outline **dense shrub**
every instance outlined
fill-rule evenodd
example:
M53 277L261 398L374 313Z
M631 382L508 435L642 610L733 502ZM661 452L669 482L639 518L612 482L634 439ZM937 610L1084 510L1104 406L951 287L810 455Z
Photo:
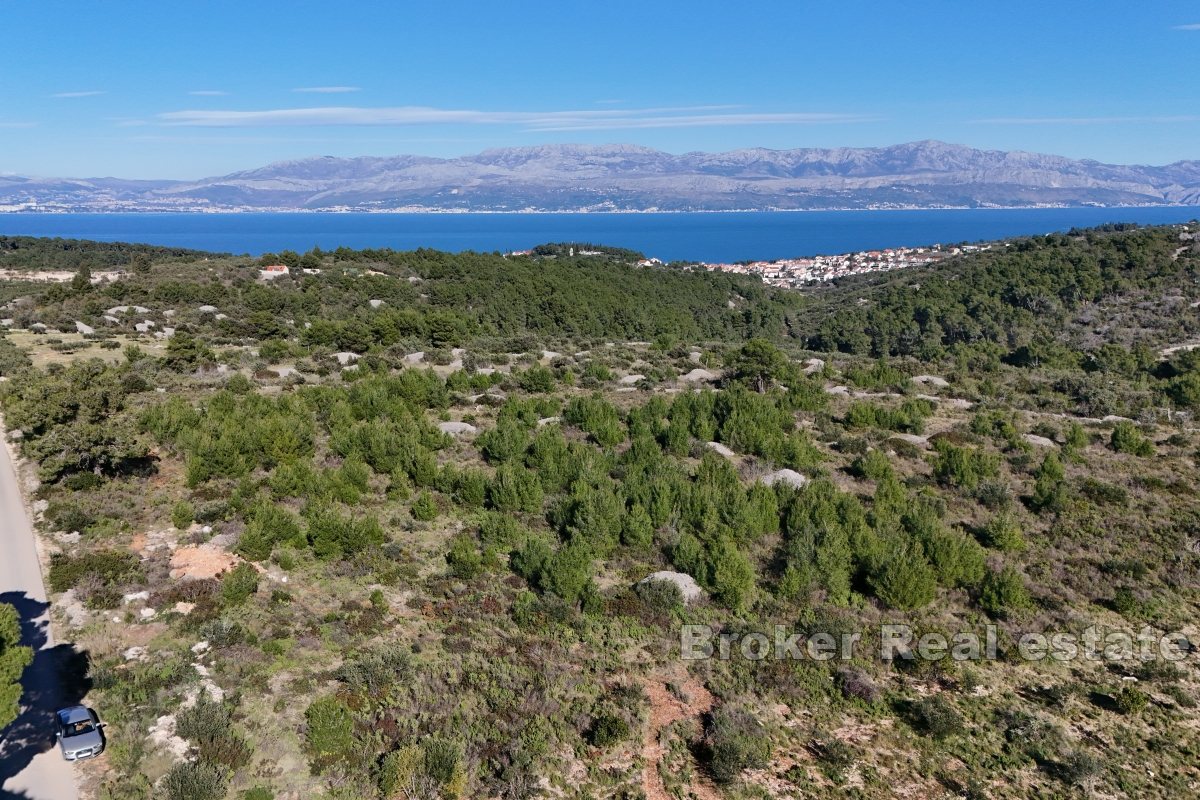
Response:
M624 718L611 714L601 714L594 721L588 732L589 740L595 747L608 748L625 740L630 736L631 730L629 724Z
M369 515L356 518L345 517L329 507L309 507L306 513L308 520L307 536L315 554L321 558L347 557L363 552L373 545L380 545L387 539L378 520Z
M489 462L500 463L522 456L529 444L529 437L527 432L516 420L501 420L496 426L486 431L478 437L477 442L481 453Z
M167 800L222 800L227 794L225 771L217 766L203 762L191 762L186 761L175 764L162 779L162 790Z
M1155 451L1153 443L1139 431L1134 423L1127 421L1120 421L1114 427L1111 435L1110 444L1113 450L1119 453L1125 453L1142 457L1152 456Z
M723 784L732 783L746 769L765 766L770 759L772 747L769 735L761 723L745 710L726 705L719 708L712 714L707 733L708 766L715 780Z
M1057 512L1063 509L1066 501L1065 472L1063 465L1056 454L1050 453L1045 456L1035 475L1035 484L1029 505L1035 510Z
M31 365L31 361L25 352L11 342L4 336L0 335L0 377L12 376Z
M469 580L479 575L483 568L483 559L478 546L473 537L466 534L459 534L451 538L450 548L446 556L446 561L451 575L462 580Z
M78 585L86 579L98 582L101 587L108 588L140 580L142 576L141 563L135 554L113 550L98 550L76 556L60 553L52 555L47 579L53 592L63 592Z
M919 548L897 544L871 577L871 584L877 596L889 607L902 610L911 610L923 607L932 601L936 593L937 583L936 573Z
M709 545L707 576L709 586L715 599L733 610L743 610L756 590L756 575L753 565L747 555L741 551L729 537L719 537Z
M519 466L512 464L505 464L499 467L488 489L488 500L491 507L498 511L519 511L534 513L541 510L544 496L542 485L535 474Z
M462 795L467 778L463 763L464 757L462 747L456 742L440 736L426 738L420 745L408 745L385 755L381 762L378 780L379 788L385 797L458 797Z
M593 440L602 447L611 447L623 441L626 435L621 422L620 414L616 407L599 395L573 399L564 411L563 418L568 422L578 427L590 435Z
M514 518L506 514L491 512L485 512L479 527L479 538L484 545L507 549L511 548L524 541L528 535L528 531Z
M439 511L437 503L432 494L428 490L420 493L412 505L411 510L414 519L421 521L431 521L437 517Z
M195 512L192 504L186 501L180 501L173 506L171 516L172 523L175 528L179 530L185 530L189 528L195 519Z
M30 647L21 645L20 617L15 607L10 604L0 604L0 728L4 728L19 716L20 710L20 700L24 690L21 682L21 678L26 668L33 662L33 652Z
M646 580L638 583L635 588L635 593L641 601L652 613L668 615L677 610L682 608L684 604L682 592L675 582L664 580Z
M982 536L984 543L991 548L1007 552L1015 552L1024 549L1025 542L1022 530L1014 515L1005 511L992 517L983 529Z
M642 505L636 503L630 509L622 522L621 531L621 542L628 547L639 549L646 549L653 543L654 529L653 522L648 513Z
M874 428L914 434L923 433L925 419L932 414L933 406L928 400L906 400L897 408L890 408L869 402L855 401L850 405L845 418L846 425L851 428Z
M271 503L261 503L254 507L248 516L248 524L238 541L236 547L237 552L244 557L256 561L266 560L277 545L287 545L298 548L307 546L308 542L301 528L299 520L286 509Z
M850 470L855 476L877 481L893 476L894 472L890 461L885 453L878 449L872 449L857 458L851 464Z
M997 455L980 449L957 446L943 439L938 439L935 444L937 456L934 466L934 477L944 485L973 491L983 480L997 477L999 469L999 459Z
M1131 685L1124 685L1113 696L1114 705L1120 713L1129 715L1139 713L1146 708L1149 702L1149 698L1147 694L1136 687Z
M524 391L532 393L545 393L552 392L556 385L554 374L550 369L539 365L533 365L527 370L514 374L518 384Z
M397 646L383 646L371 649L346 660L337 671L337 678L353 691L360 693L369 698L382 699L390 687L398 683L408 680L412 673L412 658L409 652Z
M305 711L306 728L305 733L306 746L314 769L320 771L326 766L349 758L355 746L353 731L353 718L349 709L338 698L326 696L313 701Z
M993 617L1007 618L1018 614L1032 605L1032 601L1019 572L1010 565L998 571L989 570L983 581L979 598L980 606Z
M257 569L249 563L240 563L222 578L219 595L222 605L228 607L236 607L244 604L251 596L257 592L259 584L259 574Z
M45 371L22 372L22 380L6 385L3 399L7 426L23 430L22 452L38 464L40 476L44 482L53 483L69 475L83 473L113 476L131 471L147 457L148 447L124 411L130 394L141 389L133 373L124 368L107 364L97 359L74 362L64 368L55 366Z
M913 721L917 729L935 738L943 738L963 732L965 725L961 715L950 700L944 694L936 694L921 699L914 704L912 710Z
M194 745L202 762L220 765L232 770L239 769L249 763L251 756L251 749L244 739L234 731L231 708L221 703L204 699L189 708L181 710L176 716L176 733Z

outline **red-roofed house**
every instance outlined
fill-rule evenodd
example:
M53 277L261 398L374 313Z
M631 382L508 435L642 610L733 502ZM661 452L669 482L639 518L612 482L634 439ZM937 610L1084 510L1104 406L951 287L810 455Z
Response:
M272 279L284 275L290 274L290 270L288 266L281 264L276 264L263 267L260 272L263 279Z

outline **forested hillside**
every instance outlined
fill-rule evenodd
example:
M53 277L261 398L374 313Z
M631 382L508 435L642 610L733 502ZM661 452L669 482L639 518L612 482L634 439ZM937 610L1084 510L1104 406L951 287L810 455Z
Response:
M12 329L0 342L0 398L7 425L43 481L37 497L61 632L92 658L92 702L109 721L110 752L85 768L97 798L368 798L1181 797L1200 786L1199 710L1200 504L1196 495L1200 361L1195 355L1200 255L1187 228L1093 230L1013 242L982 254L801 293L680 267L636 268L620 250L584 257L550 246L528 256L344 250L245 258L159 253L115 281L25 285L6 310ZM1179 634L1153 656L1030 658L1022 636L1137 631ZM920 642L993 631L995 655L973 660L880 653L882 626L904 624ZM793 657L773 649L779 629L811 641L861 640L849 658ZM725 635L730 657L687 660L686 631Z
M150 259L162 260L183 257L195 259L210 255L193 250L116 242L100 242L85 240L0 235L0 269L63 270L122 268L132 268L149 263Z

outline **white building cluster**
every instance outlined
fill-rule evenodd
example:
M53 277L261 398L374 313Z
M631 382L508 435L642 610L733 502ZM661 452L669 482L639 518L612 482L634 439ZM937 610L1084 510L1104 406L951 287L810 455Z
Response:
M758 276L769 285L792 288L815 282L826 281L851 275L885 271L929 264L954 255L990 249L991 245L967 245L952 247L934 246L908 248L902 247L834 255L820 255L811 257L732 264L728 263L701 263L708 271L721 271Z

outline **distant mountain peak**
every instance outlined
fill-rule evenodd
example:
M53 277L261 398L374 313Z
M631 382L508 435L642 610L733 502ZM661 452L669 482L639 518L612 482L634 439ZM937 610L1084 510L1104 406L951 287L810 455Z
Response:
M227 175L187 182L53 179L7 176L0 180L0 207L75 210L287 210L300 209L542 211L607 210L716 210L1189 204L1200 204L1200 161L1187 161L1161 166L1124 166L1021 151L986 150L930 139L879 147L775 149L754 147L717 153L695 152L672 154L641 145L565 143L496 148L454 159L407 155L342 158L330 155L281 161Z

